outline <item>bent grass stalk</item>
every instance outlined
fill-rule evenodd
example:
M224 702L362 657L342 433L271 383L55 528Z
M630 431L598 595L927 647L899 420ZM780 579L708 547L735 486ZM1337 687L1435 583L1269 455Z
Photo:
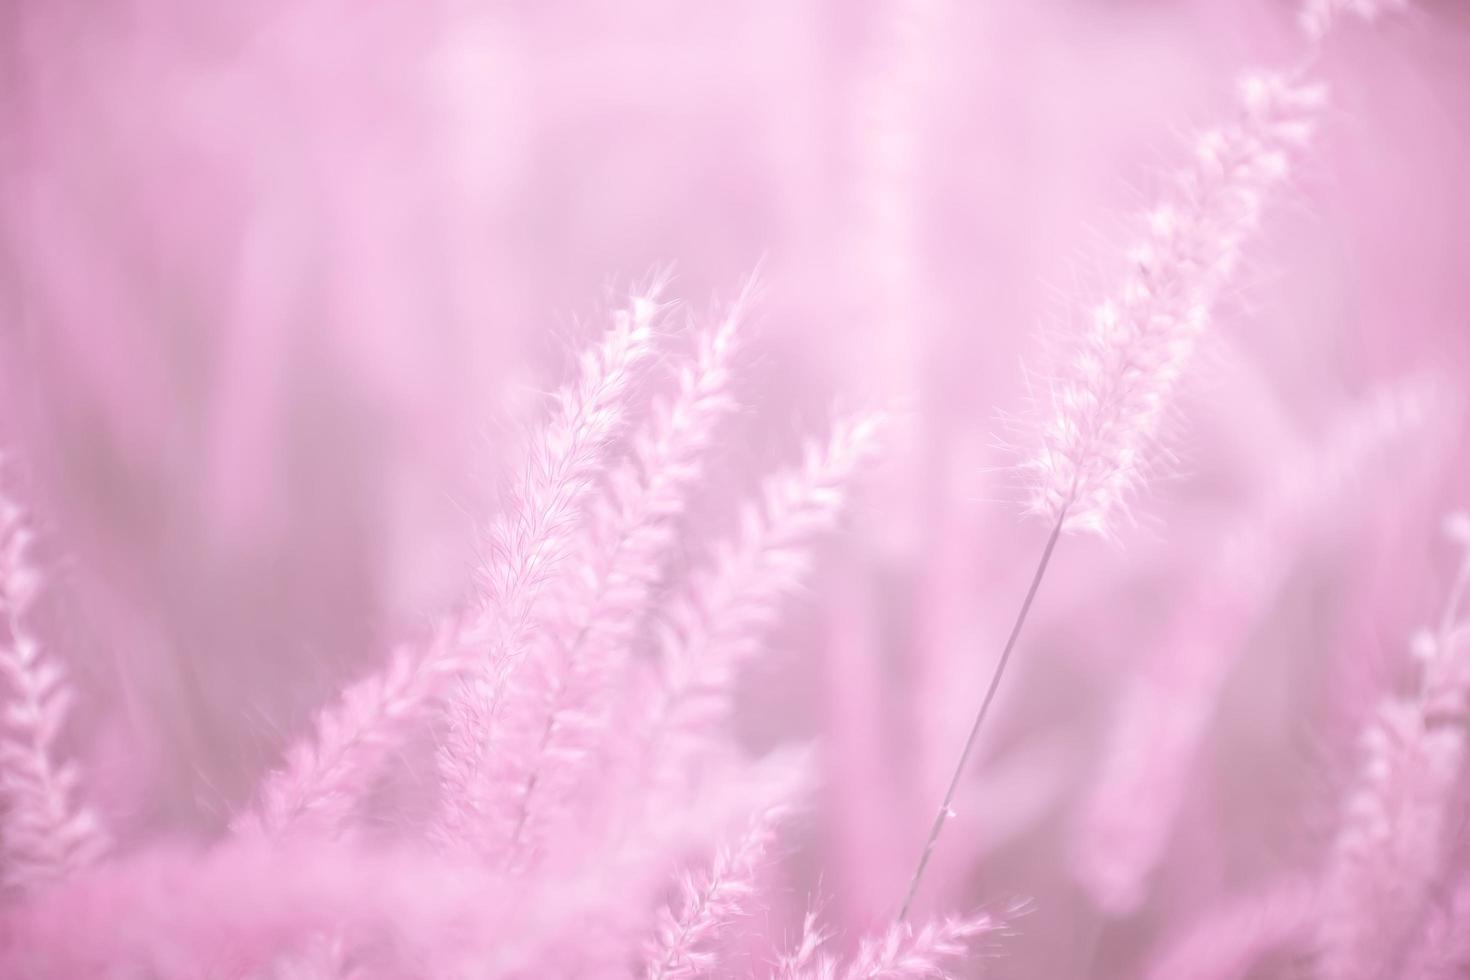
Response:
M924 874L946 822L952 814L952 804L982 726L997 693L1004 674L1063 529L1067 508L1063 505L1050 534L975 719L963 747L945 795L937 811L925 845L909 884L906 895L897 918L901 922L906 919Z

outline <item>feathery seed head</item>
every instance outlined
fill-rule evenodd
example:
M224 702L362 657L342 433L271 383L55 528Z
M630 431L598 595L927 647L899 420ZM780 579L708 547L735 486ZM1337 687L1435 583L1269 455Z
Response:
M45 655L44 648L27 623L27 615L39 592L42 578L29 559L33 536L22 508L0 497L0 854L7 884L22 887L63 876L99 858L109 844L99 819L90 809L75 802L73 796L81 777L76 766L53 757L56 743L69 716L73 692L58 661Z
M1322 107L1325 92L1318 86L1296 86L1280 76L1259 74L1242 81L1242 113L1234 124L1205 132L1195 140L1194 164L1176 177L1174 193L1144 216L1145 239L1128 250L1128 275L1112 299L1099 304L1045 394L1050 410L1039 432L1041 445L1021 466L1031 484L1030 511L1070 529L1108 534L1131 493L1148 477L1170 401L1210 320L1214 298L1237 263L1242 242L1254 230L1269 189L1286 175L1290 152L1309 136L1311 116Z
M1362 735L1362 760L1356 784L1346 802L1324 881L1324 904L1319 932L1324 976L1353 980L1395 975L1410 952L1423 913L1435 899L1454 826L1452 809L1468 754L1465 718L1470 717L1470 643L1466 642L1463 602L1470 577L1470 558L1466 556L1436 632L1416 635L1411 648L1420 671L1418 690L1411 696L1385 699ZM1442 724L1446 718L1459 719L1458 724Z

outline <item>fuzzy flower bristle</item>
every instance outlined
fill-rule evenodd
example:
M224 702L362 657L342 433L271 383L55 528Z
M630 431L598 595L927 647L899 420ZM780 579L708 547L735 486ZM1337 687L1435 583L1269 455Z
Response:
M660 311L655 288L634 297L627 309L619 310L600 342L582 354L576 379L557 393L553 416L529 447L524 469L511 500L492 527L489 556L481 575L482 602L460 641L479 652L481 663L451 702L448 730L439 747L439 764L445 790L437 833L444 841L481 847L508 834L497 826L515 818L490 763L496 751L506 686L531 647L537 601L556 577L566 575L585 505L607 465L607 449L622 432L630 412L628 394L654 351L654 323Z
M649 684L641 711L646 755L663 772L655 781L664 787L681 781L709 733L710 721L723 716L732 695L735 670L755 647L777 613L781 600L799 588L809 568L811 542L836 524L846 502L846 486L875 451L886 416L878 412L864 412L838 420L825 442L808 444L802 465L773 474L763 484L758 501L744 508L736 536L716 548L713 562L689 581L675 598L658 638L657 678Z
M917 928L909 922L895 922L881 933L864 938L845 965L822 950L830 935L819 925L819 915L813 911L806 915L800 940L795 950L779 959L773 980L954 980L963 962L974 957L986 938L1004 935L1008 928L1006 921L991 914L979 912L929 921Z
M632 457L613 471L608 490L597 500L578 548L577 574L569 578L567 593L547 628L545 644L531 677L524 739L501 757L509 780L520 784L512 847L530 846L538 825L569 793L612 725L613 692L626 680L630 645L670 551L692 490L700 482L717 427L737 406L731 392L733 360L752 287L715 324L696 335L694 356L680 366L675 394L655 401L649 418L632 439Z
M804 917L799 940L794 949L779 958L773 980L835 980L837 973L837 964L835 960L822 952L822 948L830 938L830 934L821 925L819 912L814 909L808 911Z
M953 916L929 922L916 929L908 923L895 923L882 936L862 941L853 960L841 974L843 980L952 980L959 964L974 953L976 947L985 937L1000 934L1005 925L993 916L984 913L967 916Z
M736 920L757 910L759 871L767 859L781 825L791 816L791 792L780 792L778 798L754 813L743 832L733 841L719 848L709 867L682 879L678 900L660 910L658 927L648 955L647 980L690 980L709 975L718 965L718 937Z
M0 638L0 862L5 885L22 888L64 876L98 859L109 845L98 815L74 799L80 778L76 765L55 759L56 743L68 718L72 693L60 664L47 655L25 621L43 581L29 555L33 534L21 507L0 496L0 614L5 632Z
M474 664L470 649L459 643L453 627L442 627L425 645L406 645L394 651L385 667L347 686L336 703L319 711L314 731L287 751L283 766L263 779L256 808L236 823L235 830L274 833L310 831L332 836L339 832L385 768L386 761L409 739L453 681Z
M428 642L396 649L385 666L349 686L337 701L320 711L312 733L288 749L283 766L264 779L254 812L236 821L236 829L273 833L306 829L335 834L382 771L384 761L406 741L456 682L487 669L486 654L503 670L521 647L534 599L568 553L580 501L591 491L607 444L620 431L627 410L623 400L639 366L652 355L652 325L659 312L657 282L620 310L600 343L581 355L577 380L557 393L555 410L531 455L516 500L522 507L502 516L493 533L492 549L505 560L485 572L489 598L463 617L442 622ZM460 697L458 718L472 724L484 719ZM473 736L460 729L462 760L474 759ZM468 767L450 768L450 775L468 778ZM496 635L497 615L511 614Z
M1130 494L1149 474L1170 400L1210 319L1215 296L1238 262L1243 243L1257 225L1268 193L1287 174L1290 152L1306 142L1326 94L1320 86L1299 85L1277 75L1251 75L1241 83L1241 114L1235 123L1199 136L1191 165L1178 175L1172 195L1147 216L1145 240L1129 252L1129 276L1119 292L1092 312L1091 322L1052 382L1038 451L1022 464L1032 483L1030 510L1069 529L1107 534Z
M1329 980L1368 980L1401 975L1426 916L1446 884L1452 835L1455 831L1454 804L1463 785L1468 747L1465 719L1470 712L1470 622L1466 621L1465 599L1470 587L1470 546L1459 542L1466 552L1437 630L1416 637L1413 647L1419 675L1418 689L1412 696L1388 699L1381 703L1363 737L1363 764L1347 802L1322 881L1323 900L1318 934L1320 975Z

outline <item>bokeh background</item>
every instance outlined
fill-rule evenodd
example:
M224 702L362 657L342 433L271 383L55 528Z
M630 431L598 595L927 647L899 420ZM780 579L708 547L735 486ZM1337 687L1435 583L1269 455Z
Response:
M1189 152L1190 134L1230 116L1241 70L1301 67L1329 82L1332 109L1251 243L1171 427L1174 456L1116 540L1069 539L1060 551L922 899L926 909L1031 899L996 975L1128 975L1179 927L1227 898L1319 862L1365 709L1401 680L1408 636L1438 614L1453 557L1437 530L1445 511L1470 504L1460 404L1470 377L1470 6L1429 0L1377 25L1347 25L1313 55L1282 0L910 0L343 3L339 2L0 2L0 430L39 500L82 704L72 737L100 802L125 839L216 833L321 702L461 596L513 442L619 289L663 267L696 320L758 273L760 289L740 390L745 407L704 505L716 513L819 427L832 404L898 404L904 423L811 586L742 686L741 735L754 748L818 737L822 791L795 834L767 929L787 932L815 889L845 935L891 916L1047 529L1022 516L1014 463L1046 337L1071 331L1117 279L1135 221ZM1086 829L1108 742L1140 678L1154 678L1165 702L1191 643L1220 648L1186 713L1201 731L1178 814L1165 824L1157 867L1121 914L1085 869L1111 848Z

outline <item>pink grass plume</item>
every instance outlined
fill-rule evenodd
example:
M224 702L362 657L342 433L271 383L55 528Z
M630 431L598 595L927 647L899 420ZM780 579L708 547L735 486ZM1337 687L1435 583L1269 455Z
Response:
M732 363L754 287L754 281L715 324L695 335L693 356L678 362L676 392L656 400L646 421L633 436L631 458L615 469L605 492L593 503L591 517L577 542L577 573L569 577L548 627L525 701L524 737L508 747L508 771L519 773L520 784L512 847L536 846L534 839L597 757L599 746L614 737L615 694L630 679L632 641L648 614L652 592L664 570L692 493L702 478L718 425L734 410Z
M842 980L950 980L960 975L960 965L970 958L984 939L1004 933L1005 923L988 914L980 913L966 916L952 916L928 922L917 928L906 922L895 923L879 936L863 940L854 958L841 973Z
M1192 163L1177 175L1172 190L1146 218L1146 236L1129 254L1129 276L1117 294L1094 309L1088 325L1047 387L1039 450L1021 465L1031 482L1030 511L1067 529L1109 534L1130 497L1155 467L1159 439L1175 392L1212 317L1215 298L1240 259L1244 243L1256 227L1270 191L1286 177L1291 153L1305 144L1325 100L1325 90L1319 85L1302 85L1280 75L1253 74L1241 82L1241 111L1233 123L1204 133L1196 138Z
M1470 515L1456 514L1446 524L1464 555L1438 627L1419 636L1413 645L1420 679L1413 695L1383 700L1363 736L1363 761L1349 795L1321 882L1322 905L1318 931L1320 975L1328 980L1374 980L1397 975L1411 955L1427 912L1445 886L1458 820L1455 810L1467 755L1465 718L1470 714L1470 622L1465 605L1470 588Z
M319 712L314 731L288 749L283 766L264 780L255 812L236 824L278 832L307 823L315 829L336 832L382 772L382 761L400 748L423 723L454 683L485 667L485 634L495 616L487 607L442 623L428 641L395 649L385 667L348 686L338 701ZM603 342L583 355L579 379L557 395L557 412L543 434L544 444L534 449L518 499L536 511L504 515L496 526L494 546L520 570L505 565L487 575L504 574L494 595L521 595L520 624L509 631L526 628L531 600L568 549L569 525L576 520L576 502L588 493L607 443L617 434L626 410L623 401L638 365L650 356L658 281L617 315ZM474 711L460 703L461 718L474 717Z
M333 835L339 833L385 772L387 761L425 726L455 680L477 664L473 650L461 643L455 623L443 624L426 643L404 645L392 652L388 664L347 686L337 701L318 712L314 731L288 749L282 766L263 779L255 808L234 823L238 830L277 833L308 831Z
M785 785L775 784L770 800L755 811L738 837L720 846L708 868L683 876L676 900L660 909L656 934L648 952L646 980L690 980L709 975L718 968L720 936L741 918L757 912L761 898L759 876L772 851L781 826L789 820L798 798L797 783L806 779L807 766L793 760Z
M814 910L806 915L797 948L780 958L773 980L954 980L963 974L964 964L973 960L989 938L1004 936L1010 927L1004 920L984 911L932 920L918 927L908 922L894 922L881 932L863 938L845 964L823 950L832 935L820 926L820 915Z
M606 449L621 433L629 415L628 395L641 367L653 354L653 325L659 311L656 287L634 298L628 309L618 311L602 340L582 355L576 379L558 393L552 417L528 448L523 473L508 504L494 524L481 577L482 605L462 641L482 651L482 664L452 702L449 730L440 746L439 763L445 789L438 832L447 841L483 848L509 836L503 825L516 819L513 794L497 783L508 775L494 766L500 712L507 684L531 646L538 597L556 576L566 574L565 561L572 554L585 503L607 466Z
M810 568L812 542L835 526L846 504L848 484L875 452L886 415L867 410L837 419L825 441L808 443L802 464L776 473L763 481L758 501L743 508L736 535L716 547L712 562L692 576L674 599L658 638L656 676L643 684L645 705L639 712L645 760L657 786L673 786L688 778L690 766L712 738L711 724L726 715L732 695L736 668L754 651L781 608L781 601L801 586Z
M64 672L54 657L48 655L26 621L43 581L30 556L33 533L23 510L9 499L0 496L0 612L4 633L0 635L0 808L0 875L7 886L22 888L64 876L98 859L109 845L98 814L76 800L80 777L77 765L57 759L57 742L68 719L72 693Z
M794 948L780 956L771 980L837 980L837 960L822 951L832 935L822 927L820 909L810 909L804 916L798 942Z

